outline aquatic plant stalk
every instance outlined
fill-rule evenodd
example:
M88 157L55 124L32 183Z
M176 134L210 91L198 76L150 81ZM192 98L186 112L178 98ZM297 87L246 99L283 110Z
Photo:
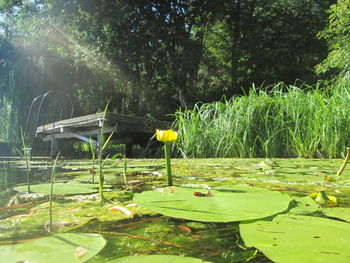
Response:
M347 154L345 159L343 163L337 173L338 176L340 176L343 172L350 158L350 147L347 147Z
M168 184L168 186L172 186L173 184L172 176L171 165L170 157L171 149L171 143L169 142L165 142L164 144L164 148L166 164L166 169Z
M104 161L102 157L105 149L108 145L116 129L116 126L114 126L108 138L105 141L104 135L105 123L108 107L110 100L109 100L106 105L104 111L102 125L100 132L98 141L99 141L98 157L99 165L99 192L100 200L101 204L106 200L103 194L104 186L104 182L103 167L105 160Z
M29 162L30 158L29 153L30 149L28 149L27 145L25 143L25 135L24 135L21 127L20 126L21 138L23 151L24 159L25 157L26 167L26 172L27 188L27 192L30 193L30 178L29 180L30 171Z
M53 187L55 176L55 172L57 163L60 153L58 153L54 162L54 163L51 176L50 196L49 199L49 226L48 231L51 232L52 230L52 201L53 191Z
M156 136L158 141L160 141L164 143L164 147L166 164L166 170L168 182L168 185L171 186L173 185L172 175L171 168L170 156L171 152L171 143L176 141L178 136L177 132L176 132L172 130L161 130L157 129L156 132Z
M127 166L126 157L124 154L123 165L123 169L124 167L123 172L124 183L127 187L128 186L127 177Z
M91 136L90 139L89 146L92 156L92 184L94 184L95 170L95 164L96 152L96 148L93 144Z

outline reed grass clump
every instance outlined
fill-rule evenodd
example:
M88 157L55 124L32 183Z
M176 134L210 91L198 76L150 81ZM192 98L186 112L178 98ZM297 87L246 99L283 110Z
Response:
M314 86L301 85L300 87L290 86L280 83L266 90L257 89L253 86L248 95L224 99L222 101L204 104L198 104L191 110L179 111L175 113L177 129L181 135L176 143L176 148L181 157L238 157L242 158L263 157L283 157L332 158L343 157L346 147L350 145L350 74L344 74L328 82L320 82Z

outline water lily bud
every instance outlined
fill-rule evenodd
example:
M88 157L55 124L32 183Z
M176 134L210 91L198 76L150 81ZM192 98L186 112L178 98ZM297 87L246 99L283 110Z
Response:
M156 136L158 141L165 142L172 142L176 141L178 135L177 132L176 132L172 130L161 130L157 129L156 132Z
M315 202L323 206L336 206L338 205L338 201L336 197L335 196L327 195L325 191L327 189L324 187L320 187L316 189L318 192L313 193L309 195L310 197L314 199Z

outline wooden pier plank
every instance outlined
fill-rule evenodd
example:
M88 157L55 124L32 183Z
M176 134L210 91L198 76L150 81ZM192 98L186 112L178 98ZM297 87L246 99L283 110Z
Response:
M171 127L171 123L162 121L152 120L140 117L111 113L107 113L104 119L104 113L95 113L97 114L92 114L54 122L37 127L36 136L46 141L55 141L58 139L78 139L86 142L90 140L90 137L94 138L94 142L98 144L98 140L102 125L104 121L104 133L109 134L115 129L112 140L118 144L126 144L130 146L130 144L145 144L154 134L156 129L168 129ZM56 141L54 145L56 149Z

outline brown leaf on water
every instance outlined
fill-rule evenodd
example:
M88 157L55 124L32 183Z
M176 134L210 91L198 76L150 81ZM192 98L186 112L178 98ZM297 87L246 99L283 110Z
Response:
M188 227L183 225L179 225L178 228L188 233L192 233L192 232L191 228Z
M108 209L110 210L108 211L113 212L119 212L124 214L129 217L133 217L133 212L132 212L129 210L123 207L119 206L114 206Z
M168 189L170 193L173 193L177 191L172 188L170 186Z
M29 203L14 205L13 204L10 206L8 206L0 207L0 211L7 210L11 210L17 208L19 208L31 205L33 204L33 202L29 202Z
M82 246L76 247L75 252L74 250L75 258L79 259L85 255L88 251L89 250L85 247Z

